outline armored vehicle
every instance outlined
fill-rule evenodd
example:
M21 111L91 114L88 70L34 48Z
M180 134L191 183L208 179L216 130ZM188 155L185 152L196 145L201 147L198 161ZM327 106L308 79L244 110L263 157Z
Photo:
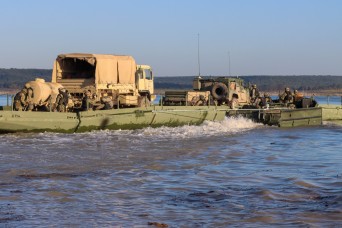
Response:
M193 80L193 91L166 91L163 99L164 105L183 105L187 104L192 105L205 105L209 104L214 105L221 105L225 104L232 107L232 101L235 99L239 107L241 107L244 105L250 104L249 89L244 83L242 79L235 77L218 77L214 78L212 77L208 78L196 77Z
M236 77L228 77L206 78L196 77L193 81L193 89L196 91L210 91L211 95L213 99L218 101L219 104L223 103L227 100L231 101L233 98L237 98L239 104L244 105L250 103L249 91L249 87L245 85L243 79Z

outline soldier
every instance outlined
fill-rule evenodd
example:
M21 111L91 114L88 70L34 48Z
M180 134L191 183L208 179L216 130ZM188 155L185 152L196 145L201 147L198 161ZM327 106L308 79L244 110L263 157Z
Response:
M104 94L103 98L102 96L100 100L101 102L101 109L105 110L109 110L113 108L113 102L112 97L111 97L106 94Z
M88 91L85 91L82 101L81 108L82 111L87 111L88 109L92 109L93 107L94 102L92 98L92 95L90 90L86 90Z
M27 95L26 100L27 104L26 107L26 111L32 111L35 107L35 105L33 103L33 96L34 98L33 89L30 87L27 88L26 86L27 90Z
M268 107L266 106L273 103L273 102L272 98L271 98L269 93L265 92L267 93L264 93L264 95L261 99L261 106L264 107Z
M69 98L69 96L65 89L66 88L59 88L58 91L59 89L59 94L57 95L56 102L57 108L56 108L58 112L66 112L67 110Z
M290 88L287 87L287 89L286 87L284 93L280 95L280 101L286 104L294 103L293 102L293 96L291 90L290 92Z
M206 101L204 96L202 95L198 95L200 96L194 96L191 101L191 104L194 106L201 106L205 105Z
M238 98L239 98L237 94L233 94L232 97L232 99L229 103L229 107L232 109L236 109L238 107L239 103Z
M293 97L294 101L294 103L299 101L303 99L303 94L298 92L298 90L294 90L294 96L293 94L294 99Z
M27 88L24 88L16 94L14 98L13 107L14 110L17 111L24 111L26 108L28 103L27 102L27 94L28 96Z
M257 100L256 99L260 97L260 94L256 84L253 84L251 89L250 91L250 95L251 103L253 103Z

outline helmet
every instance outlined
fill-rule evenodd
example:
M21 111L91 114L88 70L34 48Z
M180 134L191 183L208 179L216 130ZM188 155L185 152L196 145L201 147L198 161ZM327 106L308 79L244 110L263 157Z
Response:
M264 97L269 97L270 95L270 94L266 92L265 94L264 92Z
M286 92L289 92L290 90L289 86L288 88L287 86L285 89Z
M294 90L294 93L298 93L298 90Z
M91 95L91 91L90 90L86 90L88 91L85 91L85 95L90 96Z
M256 88L257 86L258 85L254 84L253 83L252 88Z

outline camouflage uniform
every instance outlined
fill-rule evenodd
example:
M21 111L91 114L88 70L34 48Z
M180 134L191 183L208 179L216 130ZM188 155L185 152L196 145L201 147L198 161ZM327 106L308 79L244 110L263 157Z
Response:
M30 88L27 88L27 96L26 100L27 102L27 106L26 110L28 111L32 111L34 108L33 100L34 94L33 95L33 90L30 86Z
M261 105L262 107L266 107L268 103L269 104L272 104L273 102L272 98L270 97L269 93L264 93L264 95L261 99Z
M238 100L239 98L237 94L233 94L232 96L232 100L228 103L230 108L232 109L236 109L239 105L239 100Z
M251 103L254 103L256 99L260 97L260 94L258 89L255 83L253 86L252 84L252 89L250 91L250 95Z
M202 95L198 96L196 96L192 98L191 103L193 106L201 106L206 105L206 101L204 96Z
M87 91L86 91L82 100L82 102L81 107L82 111L87 111L88 109L92 109L93 107L94 102L92 98L91 92L89 90Z
M280 95L280 101L286 104L293 103L293 97L292 93L289 88L285 88L285 89L284 93Z
M57 111L60 112L65 112L67 111L68 101L69 97L68 94L64 88L59 88L59 94L58 94L56 99Z
M16 111L24 111L26 108L28 103L27 102L27 90L28 89L24 88L22 90L15 95L13 105L13 109Z

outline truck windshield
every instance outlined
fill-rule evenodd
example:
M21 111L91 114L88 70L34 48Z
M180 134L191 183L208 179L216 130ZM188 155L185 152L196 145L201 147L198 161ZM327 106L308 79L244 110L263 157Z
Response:
M152 73L150 69L144 69L145 74L145 78L149 80L152 80Z

